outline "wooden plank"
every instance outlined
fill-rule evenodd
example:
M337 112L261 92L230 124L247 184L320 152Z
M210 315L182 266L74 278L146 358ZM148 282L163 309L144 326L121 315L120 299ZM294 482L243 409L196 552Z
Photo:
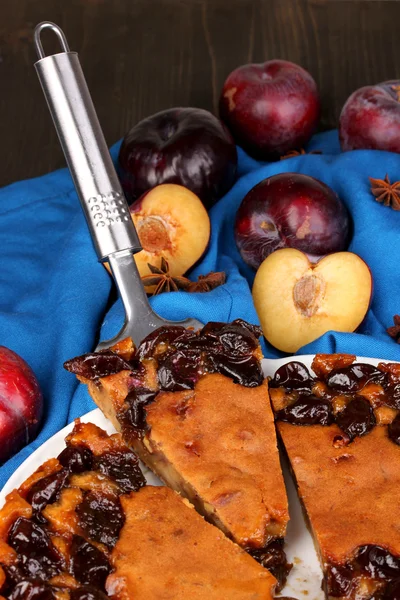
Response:
M353 90L365 84L400 77L400 43L397 31L400 18L400 2L387 0L71 0L19 0L15 2L0 0L2 15L0 27L0 114L1 154L0 185L47 172L65 164L33 67L35 59L31 36L34 25L42 20L53 20L64 29L72 49L78 51L107 140L110 144L120 138L132 125L145 116L168 107L183 105L200 106L216 112L220 90L227 74L238 65L251 61L259 62L273 58L283 58L299 63L312 73L320 88L323 105L321 128L335 127L343 102ZM50 34L45 41L49 53L57 48Z

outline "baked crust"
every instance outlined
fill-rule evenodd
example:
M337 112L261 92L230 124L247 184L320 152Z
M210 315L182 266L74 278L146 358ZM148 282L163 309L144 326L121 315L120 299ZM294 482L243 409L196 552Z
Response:
M341 433L336 425L326 427L320 426L300 427L287 423L277 423L278 428L297 481L300 496L306 508L324 562L344 563L359 546L370 544L382 546L394 554L400 555L400 525L395 515L400 514L400 448L390 441L383 427L375 427L368 435L354 440L349 446L334 448L334 438Z
M275 578L244 551L227 539L218 529L204 521L189 503L167 488L146 486L135 456L127 447L118 433L111 436L93 424L77 422L73 431L66 439L68 452L46 462L16 490L7 496L5 504L0 511L0 598L9 597L22 599L41 598L60 600L105 600L109 596L117 600L148 599L161 600L191 597L201 600L225 597L233 600L241 598L271 600L276 583ZM44 506L38 506L45 495L48 501ZM54 482L61 482L55 494Z
M146 487L121 499L126 517L125 523L111 557L115 570L107 579L107 591L114 600L146 600L150 599L165 600L187 598L199 600L220 600L225 597L231 600L254 600L270 598L275 582L273 576L254 561L249 555L227 539L219 530L204 521L189 504L167 487Z
M400 508L400 441L398 428L400 409L400 365L380 363L377 368L369 364L355 363L356 357L352 355L321 354L315 356L312 367L318 377L313 377L302 363L294 361L281 367L270 382L270 392L278 432L283 444L298 487L298 492L307 513L324 572L326 593L329 597L360 600L374 598L393 600L398 597L400 582L400 526L397 518Z
M269 401L267 382L263 380L260 362L261 350L254 327L241 321L230 324L208 324L199 334L175 327L160 328L143 341L133 359L131 372L113 356L114 347L107 356L95 353L67 361L65 366L87 385L92 398L142 460L169 486L189 499L201 513L241 546L248 549L263 549L272 539L284 537L289 517L286 493L280 465L272 412ZM143 390L152 397L150 402L139 397ZM102 367L104 360L108 361L106 370ZM185 378L182 391L181 374Z
M209 374L200 379L193 390L178 392L161 392L146 411L149 430L141 442L149 453L159 457L153 461L153 467L162 479L167 478L169 474L164 472L166 463L174 466L180 476L191 488L190 499L199 505L204 515L216 523L243 547L264 547L270 537L284 537L288 517L288 509L286 493L281 473L272 412L268 399L268 389L267 382L256 388L247 388L235 384L231 379L219 374ZM169 480L169 484L181 491L179 483Z

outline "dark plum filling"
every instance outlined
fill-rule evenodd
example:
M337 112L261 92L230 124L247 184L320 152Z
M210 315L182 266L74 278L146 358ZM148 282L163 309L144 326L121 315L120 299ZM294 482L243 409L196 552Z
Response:
M104 452L104 453L95 459L94 465L94 469L113 479L118 485L123 493L128 493L132 491L136 491L145 485L146 481L140 468L137 456L132 451L118 452L114 451Z
M354 397L345 407L345 408L336 415L336 422L339 427L345 434L349 440L365 435L375 426L376 421L372 407L368 401L361 397Z
M128 363L111 350L84 355L66 362L64 366L67 370L90 380L95 380L125 369L131 369L130 390L125 400L125 407L118 415L125 436L142 436L146 428L146 416L145 407L154 400L158 391L177 391L194 388L200 377L207 373L219 373L231 378L234 382L247 387L260 386L263 380L263 374L259 358L256 354L259 347L258 339L262 334L261 329L238 318L231 323L210 322L197 332L178 326L168 326L159 328L147 336L138 347L134 356ZM158 390L151 390L146 387L146 372L141 361L154 360L157 370Z
M64 565L61 557L54 546L49 536L41 526L34 522L23 517L19 517L12 526L8 535L8 544L18 553L18 566L27 579L45 581L60 573Z
M400 412L393 421L388 427L388 435L391 440L395 443L400 446Z
M6 577L0 591L1 596L13 600L54 600L58 597L56 584L50 585L51 578L68 573L74 577L80 586L69 593L70 600L106 600L105 582L112 569L108 556L88 539L104 544L109 550L115 545L124 522L124 515L118 494L136 491L146 483L140 468L136 455L127 448L119 450L107 450L96 456L85 445L73 445L67 442L67 446L58 456L62 469L34 482L26 494L26 500L32 505L33 513L32 520L20 516L9 529L7 542L15 551L17 555L16 561L10 565L1 565ZM41 513L47 504L57 501L71 474L93 470L103 474L118 484L118 490L113 494L95 490L84 493L83 500L75 509L79 525L87 539L75 534L69 546L67 562L53 543L51 535L46 529L47 521ZM63 598L65 592L60 592Z
M67 361L64 363L64 367L69 371L77 375L85 378L91 380L117 373L123 370L131 370L132 366L119 355L109 350L103 350L105 351L96 352L80 356Z
M107 600L109 597L99 590L88 586L80 587L76 589L71 591L70 596L70 600Z
M330 425L333 421L333 417L332 408L330 402L317 397L313 395L301 395L294 403L287 406L283 409L277 412L276 416L277 420L299 425L313 425L317 424L324 425Z
M37 521L41 523L46 523L46 518L40 513L44 508L57 500L60 492L69 477L69 473L67 469L64 468L59 471L51 474L37 481L30 489L27 495L27 500L32 506L34 516Z
M341 393L353 393L362 389L367 383L371 382L383 385L386 379L385 374L372 365L364 363L358 363L349 366L332 370L327 378L326 382L330 388Z
M368 545L359 547L354 558L350 563L343 565L328 565L326 572L325 582L326 590L329 596L336 597L350 596L352 592L357 595L356 591L357 581L361 576L373 579L378 585L373 597L382 600L397 600L400 596L400 558L393 555L383 548L375 545Z
M289 391L295 390L307 393L311 393L312 386L314 382L307 368L300 362L293 361L284 365L278 369L269 384L271 388L283 387Z
M91 469L93 462L93 453L87 448L83 446L67 446L58 456L59 461L70 473L77 474Z
M43 583L39 582L25 580L18 583L7 597L8 600L55 600L56 598L55 594L51 587Z
M287 558L284 549L284 540L281 538L275 538L265 548L249 550L249 554L265 568L269 570L274 575L278 582L277 591L281 590L284 586L288 575L293 565L287 562Z
M283 421L298 425L329 425L335 422L343 433L344 443L349 443L356 438L367 434L377 425L373 405L361 395L363 388L370 384L375 384L378 388L371 388L375 394L378 390L380 405L385 405L392 408L400 409L400 383L396 383L385 370L385 364L378 368L365 363L358 363L337 368L333 368L327 375L323 375L322 386L323 394L321 398L321 388L317 389L316 384L321 385L321 380L311 376L307 368L301 362L293 361L279 368L270 382L270 389L282 388L291 395L287 406L276 411L275 415L276 421ZM395 443L400 445L400 415L397 415L393 422L388 425L388 436ZM347 399L344 408L333 410L333 402L336 396L343 396ZM313 390L318 396L314 395Z
M113 548L117 542L120 531L124 523L124 514L118 497L104 492L94 491L90 491L76 509L79 521L79 525L87 536L95 541L103 544L109 548Z
M104 591L105 582L108 575L111 571L111 566L108 559L104 553L84 539L79 536L74 536L71 547L70 569L71 573L80 584L85 585L93 586Z

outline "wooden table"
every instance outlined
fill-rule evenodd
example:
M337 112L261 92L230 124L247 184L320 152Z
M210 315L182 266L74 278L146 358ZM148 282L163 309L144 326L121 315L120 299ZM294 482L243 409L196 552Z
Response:
M396 0L39 0L0 0L2 17L0 27L0 130L1 138L0 185L46 173L65 164L33 66L36 59L32 42L32 30L41 20L52 20L64 29L72 49L78 51L107 140L111 145L141 118L164 108L182 105L199 106L216 112L220 90L227 74L238 65L251 61L258 62L273 58L284 58L300 64L312 73L320 89L323 107L321 129L335 127L342 105L351 92L362 85L400 77L400 2ZM55 40L50 32L43 38L48 53L57 51Z

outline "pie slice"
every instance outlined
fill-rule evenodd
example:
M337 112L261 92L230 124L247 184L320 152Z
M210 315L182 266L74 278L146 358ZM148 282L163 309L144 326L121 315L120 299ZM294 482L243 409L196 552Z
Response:
M77 422L73 431L66 439L67 447L59 456L46 462L16 490L7 496L5 504L0 513L0 598L12 600L107 600L179 600L186 598L201 600L270 600L276 583L275 578L248 554L200 516L189 503L169 488L147 486L135 455L123 442L120 434L109 436L95 425Z
M288 520L287 498L279 460L273 416L269 401L268 386L264 380L260 360L262 356L258 340L261 330L238 319L230 324L210 323L197 333L177 326L163 327L150 334L136 350L129 339L107 351L89 354L69 361L64 366L86 384L93 399L143 461L170 487L188 498L199 512L270 570L282 585L289 569L283 549L283 540Z
M324 587L329 598L394 600L400 598L400 428L400 364L379 364L377 368L368 364L356 363L355 355L316 355L312 365L314 377L301 362L291 362L280 368L270 382L270 394L275 413L278 431L284 445L297 484L300 497L306 510L324 571Z

